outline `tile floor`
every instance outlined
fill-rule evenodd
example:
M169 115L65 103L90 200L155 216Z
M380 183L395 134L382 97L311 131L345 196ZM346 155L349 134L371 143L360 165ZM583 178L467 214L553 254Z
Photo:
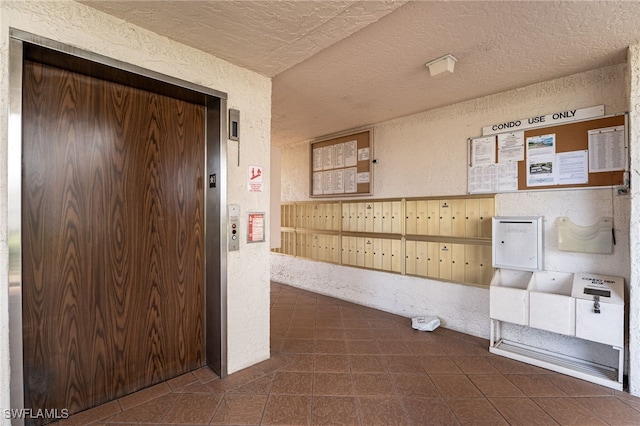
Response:
M186 424L199 425L535 425L640 425L640 398L559 374L490 354L487 341L441 328L429 333L412 330L408 319L286 286L273 282L271 298L271 324L272 358L221 380L207 368L202 368L66 419L60 425Z

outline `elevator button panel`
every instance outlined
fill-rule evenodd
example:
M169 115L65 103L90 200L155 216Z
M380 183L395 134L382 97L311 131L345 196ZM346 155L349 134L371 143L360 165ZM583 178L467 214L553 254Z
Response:
M230 204L228 207L228 247L229 251L235 251L239 250L240 232L240 209L239 205L234 204Z

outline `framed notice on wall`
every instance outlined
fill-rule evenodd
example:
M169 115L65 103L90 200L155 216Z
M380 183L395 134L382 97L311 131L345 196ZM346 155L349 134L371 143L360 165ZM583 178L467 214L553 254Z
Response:
M310 143L310 197L328 197L362 195L372 195L372 131L370 129L334 137L324 138Z

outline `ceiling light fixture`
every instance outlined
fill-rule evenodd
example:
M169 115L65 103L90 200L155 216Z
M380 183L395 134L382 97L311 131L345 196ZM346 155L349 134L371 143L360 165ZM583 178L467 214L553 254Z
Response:
M424 65L429 69L431 77L434 77L441 74L445 72L453 73L455 64L458 60L451 54L447 54L447 55L431 61Z

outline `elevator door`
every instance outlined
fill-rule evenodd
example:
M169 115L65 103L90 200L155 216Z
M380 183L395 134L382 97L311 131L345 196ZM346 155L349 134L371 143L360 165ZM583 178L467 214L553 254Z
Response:
M73 414L204 365L204 218L203 173L205 107L25 60L23 74L23 178L22 193L24 396L27 409L67 409Z

